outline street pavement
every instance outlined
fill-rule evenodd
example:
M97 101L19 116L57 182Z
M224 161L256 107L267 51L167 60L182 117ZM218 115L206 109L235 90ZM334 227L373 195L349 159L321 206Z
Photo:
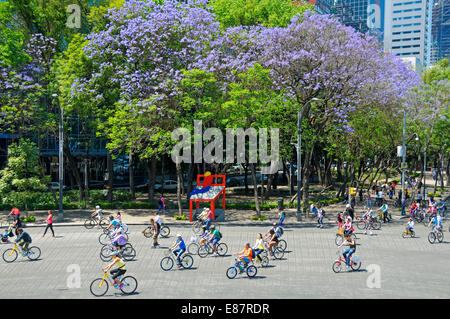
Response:
M403 219L388 225L383 224L382 229L369 236L356 229L357 238L357 254L362 260L361 270L354 272L345 270L337 274L332 271L332 265L336 257L337 247L335 243L336 225L330 222L325 229L317 229L313 223L286 224L284 237L288 245L284 260L271 260L268 268L258 268L257 278L249 279L244 273L232 280L226 278L226 271L235 261L231 254L242 250L246 242L254 245L257 233L266 233L268 226L244 224L227 225L223 223L218 226L229 249L227 256L201 258L195 255L193 269L164 271L159 266L168 246L173 244L176 233L181 233L188 244L192 235L190 224L172 224L169 238L160 240L161 248L151 249L152 239L145 238L141 232L145 227L141 225L130 225L130 241L137 251L136 261L126 262L127 272L138 280L137 292L127 297L111 287L104 298L178 298L183 299L234 298L273 298L277 299L294 298L450 298L450 235L445 231L444 243L430 244L427 239L429 229L420 224L416 224L416 238L402 238L403 225L407 221ZM29 227L25 229L33 237L33 244L41 248L42 254L40 259L33 262L21 256L10 265L0 259L0 276L3 290L8 292L9 298L38 298L53 299L94 298L89 291L91 280L102 276L102 269L107 263L101 261L99 255L101 247L98 241L100 229L88 230L81 226L55 226L56 238L41 238L43 227ZM0 244L0 253L9 248L11 244ZM448 225L444 222L444 229L448 230Z

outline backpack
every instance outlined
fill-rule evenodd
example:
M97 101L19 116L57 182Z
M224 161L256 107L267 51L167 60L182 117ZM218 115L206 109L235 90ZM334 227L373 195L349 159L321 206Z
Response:
M221 240L223 236L222 235L220 231L218 231L218 233L220 237Z

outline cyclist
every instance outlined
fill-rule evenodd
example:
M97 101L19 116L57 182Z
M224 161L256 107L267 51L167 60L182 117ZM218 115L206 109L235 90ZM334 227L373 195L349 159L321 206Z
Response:
M152 218L151 220L150 218L151 230L149 230L153 232L153 241L152 248L155 248L160 244L157 242L160 231L160 227L158 223Z
M121 214L122 213L118 212L117 211L115 219L120 223L122 224L121 215Z
M204 244L206 244L207 239L208 240L210 233L211 232L206 229L206 226L202 226L202 233L198 236L200 237L200 241L199 242L200 246Z
M436 209L442 211L442 215L445 214L446 210L447 210L446 203L443 199L441 203L440 201L440 203L436 205Z
M214 225L213 224L210 228L210 237L209 241L212 243L213 251L213 255L216 256L218 255L216 249L218 243L221 239L222 237L220 232L217 229L216 230Z
M353 233L354 229L352 225L352 220L350 216L347 216L346 221L344 225L344 235L351 235Z
M94 227L97 227L99 223L102 218L102 211L99 205L96 205L95 210L91 215L92 218L97 217L98 221L96 226Z
M20 214L15 214L14 216L13 223L11 224L12 226L15 230L15 235L18 236L18 229L22 227L20 216Z
M206 212L206 216L205 225L207 229L208 231L213 220L213 214L211 210L209 209L207 209Z
M119 280L117 278L125 274L126 270L125 264L123 260L119 257L119 253L115 250L112 254L113 258L113 261L108 265L104 268L103 267L104 272L108 272L113 266L117 264L118 268L111 271L109 272L112 276L113 281L113 285L115 288L119 288L119 289L123 287L123 283Z
M261 261L261 257L259 256L262 251L264 251L263 238L262 234L260 233L258 233L256 242L254 247L252 248L254 252L253 255L254 257L260 261Z
M440 215L435 215L430 221L428 225L429 228L432 222L433 224L434 222L433 232L438 231L442 232L442 219Z
M410 211L411 216L414 218L416 217L417 212L419 208L417 200L412 204Z
M425 213L426 214L430 213L430 218L434 218L432 217L436 216L437 211L436 206L436 202L432 202L431 204Z
M269 251L272 256L273 254L273 247L278 245L279 240L278 239L276 232L275 233L274 229L270 229L268 233L266 233L264 240L268 242L269 247Z
M114 219L115 218L111 215L110 217L109 215L109 219L110 223L106 229L108 230L112 228L114 229L112 230L114 230L121 226L120 222L118 220Z
M246 265L252 261L252 250L249 243L246 243L244 248L241 252L233 254L236 255L243 255L239 257L239 260L242 262L238 264L241 271L241 272L245 269ZM242 263L243 267L241 267L241 263Z
M336 216L337 218L338 228L342 228L343 218L343 214L342 212L338 212Z
M15 241L22 249L22 253L24 257L25 256L29 253L28 247L29 245L32 241L31 236L26 232L24 232L22 228L18 228L17 231L17 237Z
M172 250L175 255L177 256L178 268L181 268L181 262L180 258L182 254L186 251L186 246L181 234L177 234L177 239L175 243L170 247L169 246L169 250Z
M346 260L346 268L349 268L350 266L350 258L352 254L356 251L356 245L354 241L349 234L347 235L345 235L345 241L337 248L340 248L345 245L349 245L349 248L345 249L342 255Z
M364 234L367 234L367 230L369 230L369 234L372 235L373 233L373 211L370 209L368 209L362 216L365 223L365 229Z
M115 246L116 250L120 250L124 246L127 244L127 240L125 236L124 235L123 230L120 228L119 228L113 232L113 237L112 244Z
M383 222L386 223L386 219L389 223L390 221L388 214L389 214L389 209L387 204L385 203L377 210L382 210L383 214Z
M414 227L415 225L414 221L412 217L410 217L408 223L406 224L406 228L407 232L411 232L410 233L414 231Z

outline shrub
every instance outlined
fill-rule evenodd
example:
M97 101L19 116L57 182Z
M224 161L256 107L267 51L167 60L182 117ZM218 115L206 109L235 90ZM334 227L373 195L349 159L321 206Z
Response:
M183 214L181 215L176 215L174 216L175 220L187 220L187 217Z
M257 221L263 221L267 219L267 217L265 216L257 217L259 216L253 215L252 218L252 220Z

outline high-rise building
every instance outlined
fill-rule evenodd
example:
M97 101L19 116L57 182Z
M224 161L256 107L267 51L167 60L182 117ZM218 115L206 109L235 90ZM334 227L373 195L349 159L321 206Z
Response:
M402 57L416 57L425 68L430 65L431 53L431 28L433 0L386 0L385 20L384 31L384 50Z
M443 58L447 58L450 59L450 0L435 0L433 5L432 24L431 32L432 36L431 53L431 65Z

